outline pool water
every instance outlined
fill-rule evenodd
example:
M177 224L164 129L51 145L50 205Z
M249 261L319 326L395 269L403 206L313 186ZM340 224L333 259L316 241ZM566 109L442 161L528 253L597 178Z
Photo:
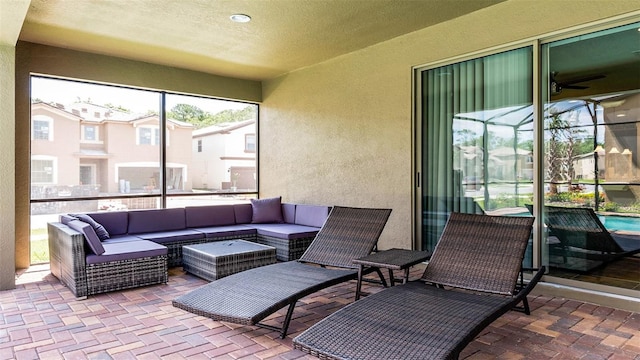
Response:
M608 230L613 231L619 230L624 231L631 231L640 232L640 218L634 217L619 216L611 215L605 216L599 216L601 221Z

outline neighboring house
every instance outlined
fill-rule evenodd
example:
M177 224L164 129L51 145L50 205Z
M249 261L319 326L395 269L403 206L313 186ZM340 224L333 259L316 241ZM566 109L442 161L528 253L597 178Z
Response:
M52 105L39 102L32 104L32 135L31 154L32 198L109 194L154 192L160 184L159 120L157 115L140 116L88 103L76 103L67 107L60 104ZM167 185L169 189L191 191L191 185L187 170L191 165L190 143L193 126L188 123L168 119L166 129Z
M519 148L507 147L501 147L489 151L490 158L495 158L500 160L492 171L495 175L497 179L509 181L522 180L533 181L533 155L532 151Z
M215 125L193 131L193 138L192 142L193 152L192 165L193 163L192 178L194 188L213 190L225 190L229 189L241 191L249 190L256 191L256 138L255 119L245 120L245 121Z
M596 156L594 156L594 153L588 153L575 156L573 160L573 166L576 180L595 180L595 162ZM597 158L598 162L598 170L599 180L605 180L605 161L606 155L604 150L598 150L598 154Z

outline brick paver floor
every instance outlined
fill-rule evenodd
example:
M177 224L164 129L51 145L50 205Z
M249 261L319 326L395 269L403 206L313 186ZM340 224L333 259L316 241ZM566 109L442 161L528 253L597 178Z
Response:
M265 329L218 322L174 308L171 304L172 299L207 282L175 268L171 270L168 284L91 296L84 300L78 300L47 271L25 273L20 276L16 290L0 291L0 359L248 359L314 359L292 348L292 338L320 319L353 301L355 285L354 281L329 288L305 298L299 303L290 327L290 335L281 340L276 332ZM530 303L533 311L530 317L512 310L494 322L473 341L462 353L461 359L640 359L640 314L569 300L544 296L531 296ZM280 323L285 314L282 309L267 320L273 324ZM375 285L364 285L368 292L379 291L380 287Z

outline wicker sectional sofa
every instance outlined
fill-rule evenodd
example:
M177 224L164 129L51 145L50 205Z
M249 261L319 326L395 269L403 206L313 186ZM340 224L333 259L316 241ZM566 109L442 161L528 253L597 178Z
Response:
M278 261L287 261L299 258L314 238L329 214L329 206L280 203L280 198L258 199L249 204L198 206L179 208L69 214L62 215L59 222L48 223L48 228L51 272L78 297L123 289L168 282L167 268L182 265L182 246L186 245L234 239L243 239L275 247Z

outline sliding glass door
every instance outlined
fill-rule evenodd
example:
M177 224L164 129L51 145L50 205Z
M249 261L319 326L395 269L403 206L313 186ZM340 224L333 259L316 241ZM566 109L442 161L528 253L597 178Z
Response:
M420 184L422 191L422 248L432 250L437 242L449 212L481 213L500 211L515 213L527 212L524 203L532 197L532 147L533 143L532 120L532 48L522 48L480 58L423 71L421 75L421 89L423 96L421 126L422 130L421 153L422 180Z
M640 22L546 43L542 46L544 121L544 205L541 212L546 224L542 249L543 261L550 269L549 273L567 283L581 281L614 286L624 289L640 289L640 256L633 253L640 253L640 181L638 171L638 159L640 127L640 40Z
M613 293L636 296L640 286L640 179L638 169L640 146L640 22L596 31L589 31L533 41L527 46L464 61L416 69L416 169L419 176L417 184L417 247L430 250L434 248L450 212L483 213L491 215L537 216L535 234L525 258L525 265L546 265L550 275L558 283L595 289L604 284Z

